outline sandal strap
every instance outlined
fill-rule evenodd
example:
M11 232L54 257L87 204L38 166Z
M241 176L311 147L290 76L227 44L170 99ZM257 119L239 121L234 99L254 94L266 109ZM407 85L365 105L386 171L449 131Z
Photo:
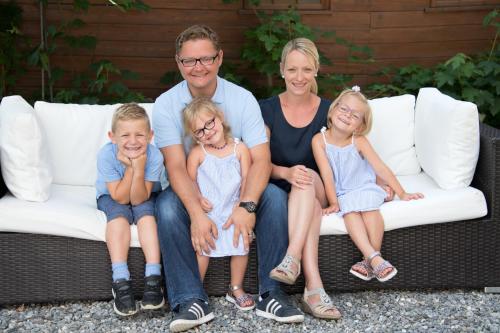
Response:
M365 259L356 263L352 266L354 268L356 266L360 267L364 269L369 273L373 271L373 270L370 264L367 259Z
M394 269L394 267L389 261L385 260L383 262L378 265L373 269L373 273L378 276L380 276L380 275L385 269L390 268Z
M229 290L232 295L232 291L233 292L242 288L240 285L229 285Z
M368 258L365 259L370 263L371 263L371 262L375 257L380 256L381 256L381 253L378 251L373 252Z
M301 268L300 261L291 255L287 254L286 254L284 258L280 264L276 267L279 271L280 270L284 271L291 275L296 276L300 275ZM293 270L292 269L291 264L295 264L297 268L297 271Z
M304 297L307 298L310 296L319 294L320 296L320 302L317 303L313 305L314 307L323 306L330 307L328 308L333 307L333 304L330 298L323 288L317 288L312 290L308 290L305 287L304 292Z

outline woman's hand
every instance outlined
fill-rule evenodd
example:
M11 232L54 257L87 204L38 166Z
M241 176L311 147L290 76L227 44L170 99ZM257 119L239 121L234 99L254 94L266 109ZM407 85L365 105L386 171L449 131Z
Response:
M327 207L322 210L324 216L325 215L330 215L331 213L335 213L339 212L340 208L338 202L334 202L336 203L331 204Z
M412 200L416 200L424 198L424 195L421 193L408 193L404 192L401 196L399 196L401 200L406 201Z
M301 165L298 165L288 168L287 173L285 179L291 184L303 190L305 187L313 184L313 176L309 172L309 171L305 166Z

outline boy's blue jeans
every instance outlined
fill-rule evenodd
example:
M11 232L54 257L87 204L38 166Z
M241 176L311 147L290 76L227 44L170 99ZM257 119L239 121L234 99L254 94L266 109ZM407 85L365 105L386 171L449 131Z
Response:
M179 198L170 186L158 196L156 202L156 209L159 238L165 273L168 298L172 310L180 304L192 299L200 299L208 302L208 297L204 289L200 276L195 252L192 246L190 231L190 221L188 213ZM261 196L258 206L255 230L257 245L259 290L260 294L280 288L280 283L269 278L269 272L280 263L286 253L288 243L287 206L288 194L273 184L269 184Z

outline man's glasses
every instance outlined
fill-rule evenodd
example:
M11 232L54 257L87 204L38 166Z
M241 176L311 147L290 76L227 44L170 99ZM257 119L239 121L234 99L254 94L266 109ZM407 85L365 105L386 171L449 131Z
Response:
M202 65L212 65L215 61L215 59L219 56L219 52L214 56L208 57L194 58L190 58L180 59L178 56L178 61L181 62L184 67L195 67L198 61Z
M339 111L344 114L351 114L351 116L355 121L360 120L363 118L363 114L361 112L357 112L352 109L348 106L344 104L338 103L337 106Z
M206 122L203 128L193 131L194 136L198 139L200 139L205 135L205 131L213 129L215 125L215 117L212 118L212 119Z

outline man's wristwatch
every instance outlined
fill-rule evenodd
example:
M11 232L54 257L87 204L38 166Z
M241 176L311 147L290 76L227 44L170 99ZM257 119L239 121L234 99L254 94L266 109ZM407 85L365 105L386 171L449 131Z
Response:
M249 213L255 213L257 209L257 205L256 203L252 201L247 201L249 202L241 202L239 203L239 207L245 208Z

